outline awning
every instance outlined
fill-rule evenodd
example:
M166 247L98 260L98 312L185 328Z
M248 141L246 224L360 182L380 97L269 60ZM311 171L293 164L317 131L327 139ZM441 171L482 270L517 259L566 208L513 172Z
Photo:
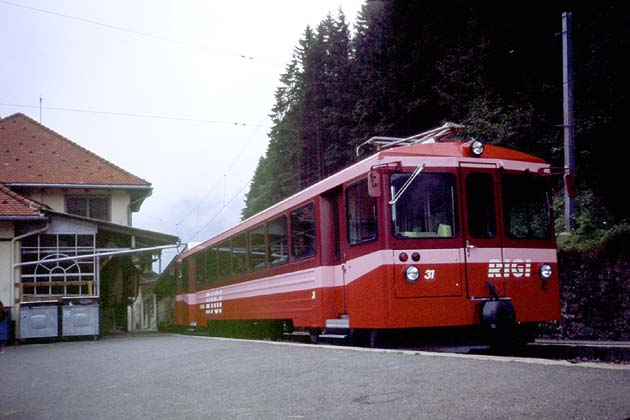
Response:
M156 255L160 257L163 250L180 247L179 238L175 236L89 218L48 210L44 210L48 220L45 227L34 230L30 236L26 231L21 248L22 257L21 262L12 264L14 268L20 268L20 299L26 294L39 295L38 289L48 287L48 294L62 294L75 293L100 296L100 273L102 266L117 256L140 257L134 261L144 261L146 270L147 257ZM79 288L78 292L68 292L72 287ZM63 293L54 292L63 288Z
M132 242L140 243L146 246L174 245L180 243L179 237L158 232L141 229L129 226L121 225L96 219L48 210L44 210L45 213L49 214L54 218L60 218L74 220L80 222L92 224L97 227L98 233L103 232L107 232L127 236L132 239Z

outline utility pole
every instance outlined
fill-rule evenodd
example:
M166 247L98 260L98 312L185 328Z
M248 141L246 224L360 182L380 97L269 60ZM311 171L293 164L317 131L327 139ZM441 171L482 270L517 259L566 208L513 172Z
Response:
M574 122L573 77L572 27L572 16L571 12L562 12L562 38L563 78L563 111L564 145L564 162L565 172L567 169L572 176L575 172L574 151ZM565 187L564 208L564 212L565 232L571 232L575 226L575 205L574 198L570 197Z

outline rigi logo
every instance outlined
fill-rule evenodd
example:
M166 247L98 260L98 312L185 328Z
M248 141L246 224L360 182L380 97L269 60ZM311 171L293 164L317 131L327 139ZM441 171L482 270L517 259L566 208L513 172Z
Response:
M508 278L512 277L517 278L526 277L526 278L531 276L531 259L522 260L524 259L490 259L488 267L488 278Z
M218 289L219 290L215 290L209 291L205 293L205 303L200 304L200 309L205 309L206 315L213 315L222 314L222 290Z

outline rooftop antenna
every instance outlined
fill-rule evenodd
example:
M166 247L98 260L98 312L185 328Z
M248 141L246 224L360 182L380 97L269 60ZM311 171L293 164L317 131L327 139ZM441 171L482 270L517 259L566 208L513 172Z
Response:
M42 122L42 102L43 100L41 95L40 93L39 102L39 119L40 125Z
M457 134L465 128L466 126L449 122L445 122L442 126L406 138L388 137L377 136L369 139L355 148L356 155L359 156L361 148L370 145L376 146L378 150L401 146L405 146L413 144L424 143L434 143L438 141L447 139Z

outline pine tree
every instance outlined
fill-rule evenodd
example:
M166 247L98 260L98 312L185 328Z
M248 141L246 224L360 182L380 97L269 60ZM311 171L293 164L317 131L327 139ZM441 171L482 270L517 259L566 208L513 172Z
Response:
M272 110L271 116L273 124L269 134L270 140L267 149L266 156L261 158L255 171L249 191L246 195L245 205L240 216L244 219L272 205L301 188L300 167L302 148L300 139L301 111L303 99L303 91L302 72L300 68L300 61L301 51L296 49L292 61L287 67L285 73L280 77L281 86L277 88L275 95L276 102Z
M335 19L329 14L315 29L307 28L291 63L282 77L272 114L274 123L266 156L259 164L243 214L249 214L304 188L352 163L354 146L374 135L407 136L438 125L445 121L464 122L469 128L469 134L488 142L500 144L541 156L556 166L562 166L561 105L560 17L565 8L559 3L513 5L479 0L438 1L367 0L359 13L352 40L342 12ZM611 152L610 143L601 139L627 138L630 125L627 120L628 64L624 54L630 44L630 14L627 6L614 1L604 0L597 4L571 5L574 15L574 44L578 180L610 209L612 219L626 217L625 206L614 181L625 153Z

